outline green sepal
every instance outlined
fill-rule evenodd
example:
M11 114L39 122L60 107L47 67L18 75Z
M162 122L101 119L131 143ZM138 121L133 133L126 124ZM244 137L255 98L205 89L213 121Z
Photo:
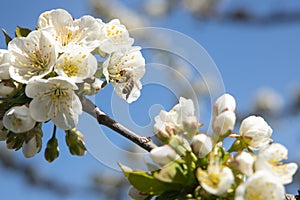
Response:
M12 39L12 37L10 37L6 30L2 28L2 33L4 34L6 45L8 45L8 44Z
M229 153L234 152L242 151L243 150L247 148L247 146L243 140L241 139L236 139L228 151Z
M31 30L27 28L23 28L19 26L17 26L15 32L15 36L18 37L26 37L31 31Z

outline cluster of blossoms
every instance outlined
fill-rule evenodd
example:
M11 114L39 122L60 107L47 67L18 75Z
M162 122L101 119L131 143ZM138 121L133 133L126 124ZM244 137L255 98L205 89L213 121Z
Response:
M120 165L125 175L133 187L130 189L129 194L133 199L149 199L152 197L157 197L157 199L212 199L261 200L269 199L276 200L280 200L284 199L285 190L284 185L292 182L292 177L295 173L298 167L295 163L282 163L282 159L287 159L287 150L283 145L273 142L270 138L272 132L271 128L263 118L256 116L250 116L243 120L239 128L239 133L233 132L236 121L236 117L235 113L236 105L235 99L230 94L225 94L217 99L213 107L213 119L212 126L213 134L210 136L204 133L199 132L198 127L198 120L194 113L194 106L192 101L188 99L180 98L179 103L169 112L163 111L155 118L154 133L165 145L153 149L150 153L150 157L155 164L147 163L150 172L133 170L125 166ZM223 140L227 137L234 139L231 147L227 150L223 147Z
M8 48L0 50L0 92L1 100L0 104L1 134L1 140L6 140L8 148L17 149L23 148L23 152L26 157L31 157L41 150L41 123L51 120L55 126L67 132L67 145L75 147L75 154L82 154L85 150L82 139L82 135L74 129L78 122L78 118L83 110L79 95L93 95L108 83L112 83L117 94L129 103L136 100L140 95L141 85L140 80L145 72L145 61L140 51L140 47L132 46L134 41L130 36L125 26L117 19L105 23L100 19L89 16L84 16L75 20L67 11L60 9L43 12L38 19L36 29L32 31L28 29L18 27L15 33L16 37L12 38L5 32ZM53 137L48 143L46 153L51 146L57 146L57 140ZM79 145L69 145L72 133L77 139ZM52 155L58 155L57 151ZM46 160L53 160L53 157Z

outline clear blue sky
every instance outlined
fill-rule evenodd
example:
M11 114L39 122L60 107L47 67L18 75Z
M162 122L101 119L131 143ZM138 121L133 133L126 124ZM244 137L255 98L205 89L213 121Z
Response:
M265 26L256 26L216 21L203 23L194 21L183 11L176 11L168 18L164 20L152 19L154 25L177 30L191 37L200 43L208 52L218 67L221 74L227 91L235 96L238 103L238 109L245 111L249 110L255 93L259 87L271 87L284 97L284 101L289 101L291 96L291 85L300 83L299 77L300 73L300 22ZM48 164L43 158L42 153L31 159L23 159L21 153L11 152L24 162L34 164L42 176L50 177L66 184L74 184L76 188L85 187L92 173L100 172L118 173L102 164L90 155L79 158L70 156L65 147L63 133L61 132L60 138L61 157L52 164ZM76 18L86 14L94 15L88 1L60 0L43 1L25 0L17 0L15 1L2 1L0 9L0 26L12 34L16 26L28 27L33 29L36 25L37 17L44 11L56 8L63 8L67 10ZM23 197L27 199L56 199L60 198L45 190L28 186L25 180L11 172L4 170L0 167L0 176L1 198L6 199L19 199ZM299 160L300 155L299 142L300 138L299 127L299 117L285 120L273 127L274 131L273 139L287 146L290 151L290 160ZM152 104L160 104L169 109L172 105L163 99L167 99L172 95L157 96L157 88L146 87L143 91L144 93L139 101L133 104L129 108L132 113L132 118L140 124L146 124L150 122L148 111ZM96 102L107 112L111 114L110 106L112 90L109 86L97 97ZM110 157L112 152L107 152L103 149L98 155L106 165L114 165L118 159ZM118 136L109 136L112 142L121 146L127 143ZM94 139L91 135L98 133L100 129L96 126L88 129L87 137ZM90 127L94 124L85 118L79 127ZM82 199L85 194L78 192L67 199ZM299 3L288 1L287 5L291 8L300 7ZM0 37L0 47L5 49L4 38ZM45 134L46 139L51 137L51 127ZM269 4L265 3L260 12L267 10ZM88 143L88 148L95 148L96 143ZM295 186L287 190L292 193L296 192ZM97 199L95 195L88 199ZM104 128L107 133L112 133ZM103 144L99 141L99 146Z

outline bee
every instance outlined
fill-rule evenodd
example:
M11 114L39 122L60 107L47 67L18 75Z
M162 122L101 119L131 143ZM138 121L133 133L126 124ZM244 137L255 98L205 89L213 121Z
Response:
M134 77L134 74L132 72L124 70L121 70L119 74L120 74L120 77L114 81L118 82L116 83L124 83L124 88L122 90L122 94L126 95L126 100L128 99L135 85L139 90L140 88Z

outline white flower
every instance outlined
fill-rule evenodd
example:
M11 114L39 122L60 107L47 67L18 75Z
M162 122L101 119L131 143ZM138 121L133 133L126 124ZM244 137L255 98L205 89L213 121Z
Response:
M229 94L225 94L221 96L215 101L215 102L213 106L213 116L215 117L222 113L223 112L227 111L231 111L234 112L236 108L236 102L234 98L234 97Z
M221 165L218 157L213 158L213 156L211 156L210 164L208 166L207 170L204 170L200 168L197 169L196 175L202 187L208 192L215 195L220 195L226 192L231 186L234 182L234 177L232 172L230 168Z
M175 151L173 148L168 145L162 145L164 146L157 147L151 150L150 152L150 156L151 158L155 163L160 165L163 166L179 158L179 156Z
M296 172L298 167L296 163L292 163L284 164L282 162L283 159L287 159L288 150L282 145L277 143L273 143L270 145L268 145L260 150L255 163L255 168L257 171L260 170L266 170L271 172L280 179L281 183L283 184L287 184L292 182L292 177Z
M81 46L90 52L100 45L99 37L100 38L101 25L96 19L91 16L84 16L79 19L73 20L72 16L66 11L62 9L57 9L55 10L47 11L43 13L39 16L38 23L38 28L41 29L46 30L50 32L57 42L57 47L59 50L59 52L63 52L69 48L72 48L72 46L77 45Z
M12 66L10 66L9 71L11 78L19 82L24 83L28 83L31 79L36 78L41 78L51 72L56 61L57 55L53 39L49 33L42 31L32 31L26 38L22 37L14 38L8 45L8 49L11 54L11 62Z
M58 75L66 77L71 79L73 82L78 83L83 82L84 79L93 77L97 69L97 61L95 57L90 53L86 50L81 47L78 46L71 49L69 49L61 55L57 61L57 63L55 66L55 71Z
M131 46L134 42L133 38L130 38L127 30L125 26L121 24L119 20L117 19L113 19L108 23L103 26L102 31L103 35L101 37L100 42L101 40L100 48L102 51L109 54L113 52L118 51L123 48L127 48Z
M254 150L258 150L259 149L270 142L271 141L270 137L272 133L272 129L271 128L265 121L262 117L252 116L250 116L242 121L240 128L240 134L245 143L252 149Z
M10 56L9 51L4 49L0 49L0 80L3 80L10 79L9 70L10 64L11 66L10 61Z
M204 157L210 152L211 152L213 146L212 139L207 135L202 133L202 134L195 135L192 140L191 146L193 150L193 151L199 158L203 158Z
M75 84L62 77L54 77L47 80L41 79L37 79L29 82L26 87L25 92L28 97L33 98L29 106L32 118L39 122L43 122L47 121L51 119L56 126L64 130L68 130L75 127L78 122L78 115L82 113L82 106L80 101L74 90L78 89Z
M145 60L142 55L140 51L140 47L132 47L128 49L123 49L117 52L112 53L108 59L103 63L103 73L108 81L111 81L115 89L115 91L120 97L124 99L129 103L135 101L140 95L140 91L142 87L140 80L145 72Z
M234 127L236 120L236 116L234 112L230 110L226 110L228 111L225 111L216 116L213 120L212 129L213 127L214 134L218 135L216 136L221 136L227 133L229 132L227 131L231 131L235 128Z
M9 109L5 114L3 118L3 124L5 128L15 133L20 133L25 132L30 130L34 127L36 122L31 118L29 112L29 108L24 105L22 106L16 106Z
M36 136L33 136L27 143L25 140L22 146L22 152L24 156L24 157L28 158L32 157L39 152L40 148L39 148L37 143Z
M246 183L241 184L236 190L235 195L235 200L283 200L284 198L284 193L285 191L283 186L279 180L271 173L268 171L258 171L248 179Z
M198 122L197 118L194 113L195 113L194 105L192 100L190 99L186 99L180 96L179 103L172 108L169 112L167 112L163 110L159 113L159 115L155 117L154 131L157 136L166 139L173 135L180 134L184 135L187 139L192 139L192 138L197 131L198 129Z
M251 176L253 174L253 170L254 158L250 153L244 152L239 152L235 157L235 162L237 165L237 167L241 173L242 171L242 173L247 176Z
M157 137L167 138L175 134L180 134L184 135L187 139L191 139L197 131L198 129L198 122L197 117L196 117L194 112L195 112L193 101L190 99L186 99L182 97L180 97L179 102L180 103L176 105L168 112L162 110L159 114L159 115L155 117L154 132L159 136Z

